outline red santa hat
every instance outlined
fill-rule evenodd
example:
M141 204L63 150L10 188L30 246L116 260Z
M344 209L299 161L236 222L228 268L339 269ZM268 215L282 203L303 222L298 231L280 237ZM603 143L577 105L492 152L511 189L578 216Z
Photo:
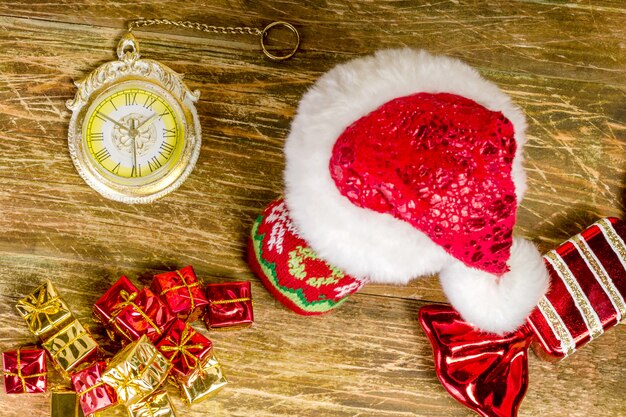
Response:
M268 288L289 307L304 314L323 312L333 307L367 281L405 285L409 280L438 273L447 298L466 320L483 330L502 334L521 325L547 289L548 277L540 254L531 242L513 236L517 206L526 189L522 158L526 122L522 113L498 87L482 78L477 71L458 60L409 49L383 51L339 65L321 77L302 99L286 142L285 201L272 205L256 223L251 242L251 264ZM313 267L300 257L300 279L293 269L295 248L308 251L308 260L319 263ZM282 254L270 253L278 236L291 249ZM274 227L279 216L282 220L282 234ZM306 269L316 270L313 281Z

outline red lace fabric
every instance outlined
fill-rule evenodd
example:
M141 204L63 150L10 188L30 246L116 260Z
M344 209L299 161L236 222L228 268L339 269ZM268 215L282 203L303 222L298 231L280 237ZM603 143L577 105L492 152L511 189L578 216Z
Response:
M516 148L513 125L499 112L491 111L469 99L448 93L419 93L390 101L348 127L335 143L329 165L331 175L340 192L355 205L391 215L409 223L424 233L453 256L468 265L491 273L502 274L508 270L506 262L509 258L517 204L511 169Z

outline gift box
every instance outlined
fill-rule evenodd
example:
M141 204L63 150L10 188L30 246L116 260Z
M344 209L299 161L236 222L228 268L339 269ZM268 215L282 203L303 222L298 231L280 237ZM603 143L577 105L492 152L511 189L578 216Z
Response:
M131 341L139 339L142 335L146 335L151 342L155 342L163 336L175 319L175 317L157 295L153 293L150 289L145 288L136 293L135 299L129 299L128 304L119 311L119 313L114 313L113 328L122 336Z
M106 366L105 362L99 361L71 375L71 379L72 385L78 395L78 399L81 408L85 415L89 415L97 411L101 411L117 404L117 396L115 390L110 386L104 383L101 378Z
M223 388L227 385L227 381L223 373L221 365L213 354L204 364L200 372L194 374L192 378L185 383L179 384L181 392L181 396L186 403L190 405L198 403L215 395Z
M136 341L143 335L147 335L150 340L154 342L162 337L164 333L175 318L158 296L149 289L138 290L124 275L94 304L94 315L112 332L108 332L113 339L117 339L115 335L120 336L127 341Z
M98 344L84 328L78 320L74 320L58 332L43 342L42 346L46 349L56 366L65 377L70 377L68 373L74 369L79 365L95 358L98 352Z
M163 390L159 390L139 402L128 407L128 413L129 417L176 417L174 406L173 406L167 393Z
M624 268L626 264L626 224L615 218L605 218L546 254L544 258L551 280L550 289L527 320L535 336L532 346L535 352L546 360L548 356L558 359L564 358L620 322L626 315L626 272Z
M207 297L209 304L205 318L206 323L209 329L238 328L247 327L251 325L253 321L253 305L251 295L250 282L226 282L228 283L207 284L206 289Z
M70 391L52 391L50 406L51 410L51 417L86 417L78 403L78 400L76 392Z
M47 391L47 376L46 355L44 350L33 348L21 348L14 351L7 351L2 353L3 365L3 371L5 390L6 394L33 393L42 393Z
M107 327L114 319L116 314L120 312L123 308L127 306L129 302L134 300L139 290L134 286L126 276L121 276L105 293L94 305L93 312L95 317Z
M26 321L30 330L35 336L39 336L43 339L48 337L73 320L72 314L65 302L61 299L57 290L48 279L45 283L37 288L31 293L17 303L16 307L19 313Z
M165 381L171 366L169 362L156 348L144 334L136 341L128 345L111 359L109 366L102 376L102 381L115 389L119 401L127 406L142 399L154 391Z
M155 275L151 286L152 291L161 297L172 313L174 313L179 319L189 321L195 321L203 315L207 305L208 301L201 285L196 276L192 266L188 266L179 270Z
M205 361L211 355L212 342L204 336L196 331L188 324L180 320L176 320L161 340L156 346L161 352L172 364L172 368L171 373L175 379L184 380L190 376L194 371L198 370Z

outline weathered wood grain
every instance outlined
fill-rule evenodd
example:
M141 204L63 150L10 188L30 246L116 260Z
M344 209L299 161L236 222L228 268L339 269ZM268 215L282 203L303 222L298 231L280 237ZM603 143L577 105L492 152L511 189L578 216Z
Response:
M400 1L264 2L228 1L192 2L0 2L0 275L0 351L32 340L12 305L46 275L53 278L83 321L104 341L102 331L90 320L90 305L123 272L145 285L152 272L193 264L205 280L244 279L253 280L257 323L251 331L211 334L233 384L215 399L190 410L176 402L184 415L248 416L318 415L341 416L471 416L444 393L433 371L430 348L414 317L422 302L445 301L435 277L405 286L370 285L331 316L311 319L299 317L281 308L251 275L244 259L245 239L255 215L282 190L282 145L299 99L320 74L341 61L385 47L422 47L464 59L508 92L529 117L526 167L530 186L519 213L518 232L534 240L545 251L601 216L623 214L626 143L626 24L622 1L583 2L523 1L446 1L424 4ZM74 94L73 80L81 79L99 64L114 58L114 49L126 20L141 17L179 18L218 24L259 26L280 18L296 23L303 34L302 50L288 63L272 63L262 57L254 37L223 37L158 28L137 32L144 56L159 60L185 75L189 86L202 92L198 108L204 135L200 159L192 175L178 191L149 206L130 206L105 200L83 183L71 164L66 140L69 115L63 103ZM620 326L567 361L554 365L531 358L531 385L520 416L626 416L624 369L626 360L620 353L626 334ZM0 394L2 415L47 415L46 398L27 399Z

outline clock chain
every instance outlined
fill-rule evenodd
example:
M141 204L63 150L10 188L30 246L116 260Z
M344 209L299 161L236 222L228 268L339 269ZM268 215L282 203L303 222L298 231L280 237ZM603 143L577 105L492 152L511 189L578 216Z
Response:
M141 19L128 22L128 31L132 32L133 29L137 29L143 27L158 25L166 25L210 33L234 35L251 35L260 37L260 43L263 53L269 58L276 61L280 61L290 58L295 54L299 47L300 41L300 36L298 31L292 24L282 21L275 21L269 24L263 29L241 26L231 27L210 25L198 22L163 19ZM270 52L267 47L266 38L270 30L278 27L284 27L291 31L295 36L295 40L293 48L286 55L276 55Z

